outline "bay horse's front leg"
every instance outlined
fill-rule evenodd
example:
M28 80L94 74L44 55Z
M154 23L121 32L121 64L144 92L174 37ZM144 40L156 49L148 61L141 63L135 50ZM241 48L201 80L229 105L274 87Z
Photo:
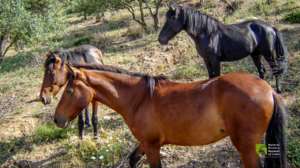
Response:
M160 145L158 144L152 144L152 143L150 144L146 142L144 142L143 144L142 142L142 147L147 157L147 159L151 167L152 168L162 168L160 156Z
M138 162L142 155L143 157L144 153L144 152L140 143L138 146L133 152L130 156L130 158L129 163L131 168L135 168L136 167L136 163Z
M98 119L97 114L98 102L96 101L92 101L92 107L93 111L92 116L92 123L94 131L94 139L98 139L97 136L97 131Z
M83 119L83 115L81 112L78 117L78 122L79 134L79 138L82 139L83 131L84 123Z

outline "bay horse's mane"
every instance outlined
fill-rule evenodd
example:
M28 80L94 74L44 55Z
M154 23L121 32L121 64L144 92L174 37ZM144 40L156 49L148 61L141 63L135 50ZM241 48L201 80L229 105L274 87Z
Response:
M162 81L168 79L168 77L164 76L150 76L147 74L138 73L129 71L118 67L115 67L107 65L92 64L78 63L74 63L70 65L78 69L82 68L84 69L95 70L111 72L115 73L124 74L132 76L140 77L146 80L150 89L151 96L152 96L154 91L155 84L156 80L160 86L160 82L158 81Z
M85 46L81 46L73 48L61 50L57 50L53 52L53 53L61 58L62 62L62 66L66 61L70 63L77 63L82 62L83 59L86 63L93 63L98 61L94 59L99 59L103 64L103 61L98 58L96 58L93 56L89 54L87 46L88 47L92 47L94 46L86 45ZM54 60L52 57L48 57L45 62L44 65L45 68L51 65L51 62L52 64Z
M217 31L218 27L223 25L221 22L207 15L202 13L197 10L191 8L187 8L178 6L173 6L175 9L175 14L180 16L183 20L183 24L186 25L187 29L187 31L197 36L197 35L202 33L211 34ZM167 17L170 18L171 13L168 13Z

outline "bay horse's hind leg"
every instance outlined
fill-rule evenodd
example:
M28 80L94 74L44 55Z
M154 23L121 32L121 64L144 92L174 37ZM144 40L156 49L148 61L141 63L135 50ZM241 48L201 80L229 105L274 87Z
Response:
M90 121L89 120L88 107L85 109L85 124L88 126L86 127L91 127Z
M240 155L243 167L244 168L262 168L262 164L261 164L259 155L256 152L256 145L257 143L250 139L245 137L242 138L244 139L236 140L231 139L233 144L236 148L238 152Z
M252 53L254 54L251 54L251 57L258 71L259 75L260 78L263 79L264 79L264 75L266 71L264 66L262 62L262 55L256 53Z
M97 114L98 102L96 101L92 101L92 107L93 111L92 116L92 123L94 131L94 139L98 139L97 136L97 131L98 119Z
M130 158L129 163L131 168L135 168L136 167L136 163L138 162L142 155L143 157L144 153L144 152L140 143L137 148L134 150L130 156Z

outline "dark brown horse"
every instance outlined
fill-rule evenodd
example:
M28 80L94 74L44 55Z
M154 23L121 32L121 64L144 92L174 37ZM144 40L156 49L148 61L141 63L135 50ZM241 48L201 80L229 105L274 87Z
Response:
M210 144L229 136L240 155L244 168L256 168L261 167L260 158L256 151L256 144L260 144L262 138L266 130L266 144L280 144L280 158L266 158L265 163L266 167L286 167L285 115L285 107L281 98L264 80L246 73L233 73L207 80L191 83L177 83L169 81L162 77L152 77L108 66L92 65L76 65L69 68L72 75L57 106L54 117L54 121L59 128L66 128L73 119L80 114L82 109L86 108L91 101L96 100L110 107L122 116L134 136L140 143L130 157L130 166L134 167L141 155L145 153L152 168L161 168L160 153L160 147L166 144L172 144L186 146L194 146Z
M182 7L170 6L170 8L166 15L166 22L159 35L158 41L163 45L167 44L169 40L176 36L182 30L186 31L190 37L194 40L197 51L204 61L208 71L209 78L220 76L220 62L227 61L234 61L242 59L250 55L258 71L260 78L264 79L265 69L262 60L262 56L266 59L272 70L276 80L276 84L277 92L281 92L278 79L278 76L284 72L288 67L288 60L289 54L279 31L263 21L257 20L248 21L237 24L225 25L218 21L196 10ZM274 58L274 50L276 54Z
M83 45L78 47L70 49L64 50L60 50L52 52L46 53L47 58L45 61L45 73L41 90L40 94L40 98L43 104L50 104L53 98L59 91L67 82L69 78L70 74L67 73L66 67L65 63L91 63L103 65L102 56L102 52L97 48L90 45ZM97 138L97 123L98 125L97 110L98 104L95 100L92 103L93 114L92 117L92 123L94 130L94 138ZM84 123L82 113L78 117L79 136L82 138ZM88 113L88 106L85 111L85 122L89 127L90 125Z

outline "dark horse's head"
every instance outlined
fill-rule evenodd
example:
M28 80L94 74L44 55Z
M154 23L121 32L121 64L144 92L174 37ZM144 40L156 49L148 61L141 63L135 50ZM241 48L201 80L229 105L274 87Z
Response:
M161 45L166 45L170 39L171 39L183 29L184 25L183 18L181 14L180 16L180 7L173 6L169 6L169 9L167 13L166 14L166 21L159 35L158 40L159 41Z

